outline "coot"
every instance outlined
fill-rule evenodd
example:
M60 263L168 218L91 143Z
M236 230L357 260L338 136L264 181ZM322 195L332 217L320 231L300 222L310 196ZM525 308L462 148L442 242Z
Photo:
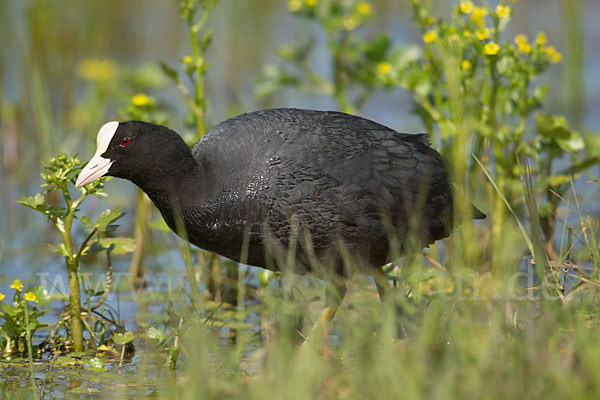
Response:
M199 247L247 264L275 270L289 268L296 272L311 270L317 265L339 277L347 275L349 266L371 272L390 261L391 255L406 250L408 242L423 247L447 236L451 228L453 205L447 170L439 153L431 148L426 134L403 134L364 118L339 112L292 109L271 109L244 114L227 120L213 127L190 149L177 133L165 127L139 121L108 122L98 132L96 153L77 178L76 186L81 187L104 175L128 179L141 188L158 208L169 227L176 232L184 231L186 239ZM473 218L485 218L482 213L473 207Z

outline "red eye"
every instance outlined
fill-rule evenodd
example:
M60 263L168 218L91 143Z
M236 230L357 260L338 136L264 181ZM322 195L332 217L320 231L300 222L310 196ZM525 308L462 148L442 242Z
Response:
M123 147L127 146L131 143L131 139L128 137L126 137L122 139L120 143Z

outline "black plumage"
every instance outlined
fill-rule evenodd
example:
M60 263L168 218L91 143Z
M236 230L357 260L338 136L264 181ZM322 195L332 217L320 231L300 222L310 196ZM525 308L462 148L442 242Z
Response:
M272 109L244 114L224 121L210 129L190 150L178 134L168 128L138 121L120 122L107 143L96 155L107 164L105 174L130 180L147 193L171 229L179 233L178 218L182 220L188 240L199 247L248 264L273 269L281 268L291 245L295 251L294 272L309 270L317 262L343 275L343 259L346 254L362 268L378 267L390 261L392 249L403 250L411 235L419 246L425 246L449 235L453 213L452 193L442 158L428 143L427 135L402 134L372 121L348 114L295 109ZM77 185L88 184L94 171L83 171ZM248 240L248 254L242 254L244 239ZM474 218L484 218L483 214L474 209Z

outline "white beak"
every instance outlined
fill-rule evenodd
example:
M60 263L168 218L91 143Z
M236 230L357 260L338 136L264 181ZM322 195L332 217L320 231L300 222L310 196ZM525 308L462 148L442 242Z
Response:
M97 154L88 162L88 163L80 173L76 182L76 187L79 188L88 184L94 181L107 173L113 163L110 159L104 158Z
M108 172L111 166L114 161L100 156L105 153L118 127L119 123L116 121L111 121L102 126L97 137L97 146L96 153L80 173L76 182L76 187L79 188L88 184L94 181Z

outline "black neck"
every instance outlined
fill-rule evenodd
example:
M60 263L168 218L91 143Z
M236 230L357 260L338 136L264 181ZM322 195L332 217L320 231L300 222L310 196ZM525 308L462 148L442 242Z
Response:
M205 191L205 181L198 165L193 158L190 151L189 155L169 163L164 162L157 164L155 169L142 176L133 176L128 178L143 190L149 197L162 214L166 222L172 229L176 230L175 217L178 215L182 217L186 208L191 208L202 201Z

